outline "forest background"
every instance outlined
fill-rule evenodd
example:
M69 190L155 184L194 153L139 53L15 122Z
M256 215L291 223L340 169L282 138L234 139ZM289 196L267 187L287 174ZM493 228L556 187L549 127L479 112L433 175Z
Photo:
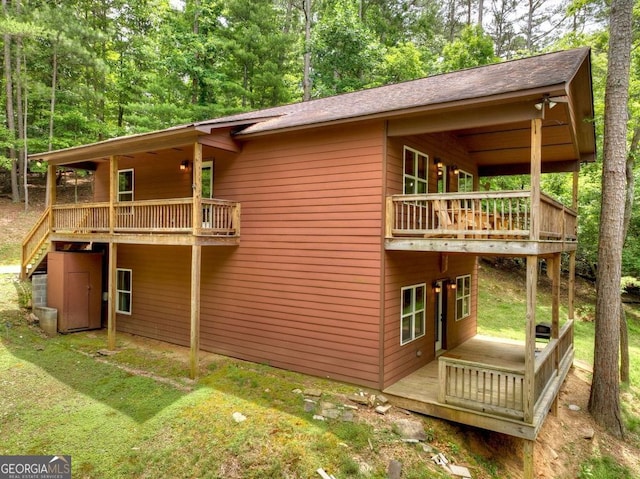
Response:
M580 180L578 260L581 274L594 278L597 259L602 160L602 134L608 38L608 1L599 0L361 0L3 0L0 27L3 60L0 99L7 114L0 124L0 192L28 205L29 176L23 172L44 174L47 166L26 160L29 154L94 142L118 136L138 133L249 110L307 100L562 49L591 46L596 130L598 134L598 162L582 166ZM635 177L639 174L635 164L640 134L640 30L634 21L628 132L630 164ZM623 257L623 276L640 279L640 212L634 207ZM568 205L571 201L572 175L544 177L543 189ZM526 177L491 178L491 189L518 189L529 183ZM635 18L640 17L640 2L635 2Z

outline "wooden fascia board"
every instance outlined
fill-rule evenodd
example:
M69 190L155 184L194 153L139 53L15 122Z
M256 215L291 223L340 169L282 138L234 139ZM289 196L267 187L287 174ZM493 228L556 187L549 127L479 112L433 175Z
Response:
M222 150L237 153L241 151L241 145L232 138L230 130L226 129L222 131L215 131L206 136L199 137L197 142L203 145Z
M542 112L536 109L532 100L504 105L489 105L478 107L471 110L467 109L445 112L447 111L435 112L427 115L398 119L389 121L388 136L404 136L440 132L519 122L542 117Z
M520 163L518 164L488 165L480 166L478 169L478 175L481 177L506 176L530 174L530 163ZM577 160L564 160L566 161L543 162L541 166L542 168L542 173L557 173L578 171L580 167L580 162Z
M577 129L579 128L578 121L574 106L574 99L571 93L570 83L568 84L566 90L566 95L568 99L567 105L570 118L569 127L571 138L575 152L576 152L576 156L580 156L580 150L578 137L578 133Z
M166 130L150 133L112 139L102 142L49 152L30 155L28 159L45 161L57 165L70 165L104 159L114 155L121 156L191 144L196 141L201 132L197 131L193 126L183 128Z
M585 48L585 54L582 62L575 72L573 76L567 81L565 89L568 100L568 107L571 119L571 132L575 146L576 154L580 156L581 161L586 162L591 162L595 161L597 154L595 140L596 135L595 131L593 97L592 72L590 52L590 48ZM577 99L573 92L581 95L580 104L589 106L587 111L577 112L576 109Z
M253 118L248 118L231 121L220 121L202 122L195 125L196 130L209 135L213 130L238 127L246 127L258 123L281 117L283 115L269 115L267 116L257 116Z

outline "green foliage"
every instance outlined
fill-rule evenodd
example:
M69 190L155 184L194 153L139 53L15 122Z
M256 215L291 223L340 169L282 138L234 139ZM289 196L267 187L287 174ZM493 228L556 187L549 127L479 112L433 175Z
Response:
M333 14L321 20L314 29L313 34L312 50L314 58L313 77L315 90L322 96L358 90L372 82L371 73L379 62L382 55L380 45L358 16L354 3L346 0L339 0L334 7Z
M423 65L422 53L412 42L408 42L389 47L384 54L382 63L380 64L377 82L381 84L393 83L420 78L426 75Z
M482 27L474 25L465 27L462 31L459 38L445 45L442 54L443 59L440 67L441 71L445 72L458 70L493 63L499 60L494 53L493 39L485 33Z
M610 456L603 456L601 457L595 457L580 465L580 471L577 479L633 479L632 471L628 468L619 464Z
M291 67L289 46L293 41L292 37L282 31L279 27L283 22L278 11L271 0L259 0L248 2L241 0L225 1L222 13L223 20L220 29L220 53L226 60L221 67L225 75L221 88L226 97L236 98L237 103L229 105L252 109L268 107L288 102L293 98L290 86L285 83L286 73Z

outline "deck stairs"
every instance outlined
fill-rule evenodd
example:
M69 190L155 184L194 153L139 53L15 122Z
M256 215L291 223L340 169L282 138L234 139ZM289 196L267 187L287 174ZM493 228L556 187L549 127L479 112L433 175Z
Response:
M46 268L46 259L51 247L50 232L51 207L48 207L30 231L26 236L22 243L21 272L21 277L25 279L29 278L35 272Z

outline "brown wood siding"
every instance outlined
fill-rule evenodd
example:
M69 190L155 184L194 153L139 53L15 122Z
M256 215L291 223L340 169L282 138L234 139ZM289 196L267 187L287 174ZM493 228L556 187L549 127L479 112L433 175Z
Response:
M418 136L389 138L387 153L387 176L386 195L403 194L403 165L402 161L403 147L408 146L429 156L428 185L430 194L437 192L437 173L434 158L439 158L445 166L450 167L456 166L461 169L474 175L474 183L476 190L478 186L477 168L465 150L453 135L444 133ZM449 172L449 191L457 191L457 177Z
M192 197L192 171L191 167L185 171L180 171L180 162L186 159L191 162L192 152L191 150L182 152L172 152L174 156L156 155L145 155L140 159L135 160L124 158L118 159L118 170L134 168L134 200L147 200ZM99 202L109 201L109 162L100 162L95 173L94 192L94 201Z
M456 277L471 274L471 315L459 321L455 321L455 291L445 288L447 321L443 348L450 349L476 334L477 274L476 257L469 255L449 255L447 261L447 271L441 272L441 255L437 253L391 251L387 253L386 262L385 310L384 349L384 388L435 359L435 294L432 286L436 280L450 280L455 282ZM416 285L425 282L427 289L426 320L426 332L425 336L404 345L400 344L401 287Z
M452 348L476 334L477 276L476 256L469 255L448 255L446 271L441 271L442 257L437 253L391 251L386 253L384 323L384 373L383 385L387 386L435 359L435 296L432 285L437 280L454 280L457 276L472 274L471 315L460 321L455 321L455 291L447 290L447 323L443 347ZM434 158L440 158L446 166L455 166L473 174L477 186L477 170L464 149L451 134L431 134L404 138L389 138L387 143L386 184L386 195L403 194L403 173L402 152L405 145L429 155L428 183L430 192L437 192L437 174ZM400 328L401 288L426 282L427 290L426 335L401 347L400 341ZM457 190L457 179L451 175L450 189Z
M116 324L117 330L185 346L189 346L190 316L190 272L191 258L190 247L129 245L121 244L118 248L117 267L132 270L132 315L118 314Z
M252 140L244 145L237 159L216 160L215 196L242 202L240 247L203 248L201 316L201 348L208 350L284 368L376 387L380 383L379 365L382 198L383 123L377 122L355 127L340 127Z

